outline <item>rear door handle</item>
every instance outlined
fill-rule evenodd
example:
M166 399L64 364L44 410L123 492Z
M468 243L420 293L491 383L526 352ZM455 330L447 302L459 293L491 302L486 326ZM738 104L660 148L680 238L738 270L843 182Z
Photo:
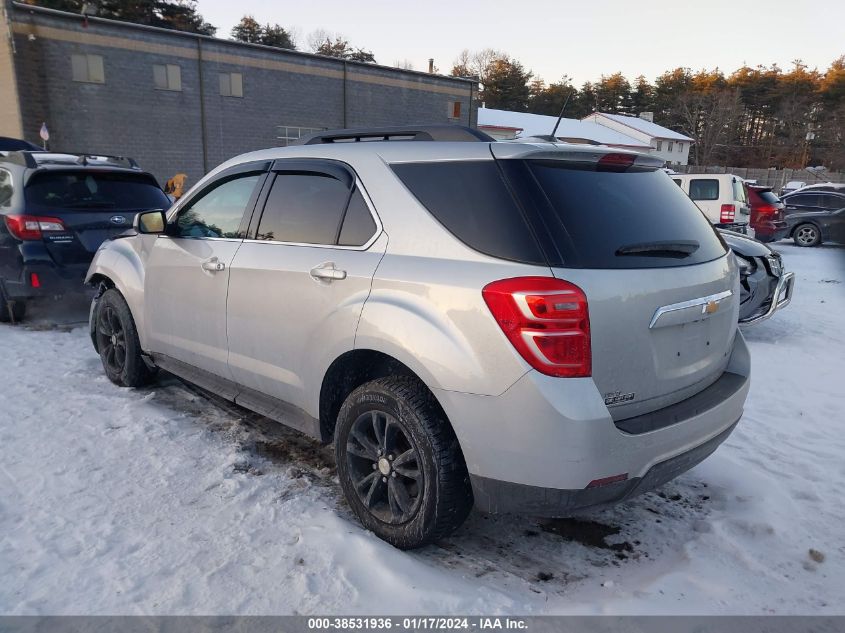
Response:
M201 265L204 270L212 272L217 272L225 270L225 263L219 261L217 257L213 257L209 259L204 261L203 261Z
M347 277L347 272L344 270L337 269L334 262L325 262L309 270L311 277L319 281L327 281L342 280Z

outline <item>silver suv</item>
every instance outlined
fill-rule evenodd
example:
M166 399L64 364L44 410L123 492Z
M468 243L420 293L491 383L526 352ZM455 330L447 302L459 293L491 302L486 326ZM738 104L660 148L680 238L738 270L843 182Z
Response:
M334 446L340 483L352 509L367 528L399 548L413 548L432 542L460 526L473 505L485 511L562 517L585 507L617 502L662 484L704 459L731 433L741 415L749 386L749 353L738 329L739 277L734 258L702 213L649 156L584 145L495 142L474 130L451 127L323 133L298 146L249 153L230 160L206 176L169 211L139 214L135 234L108 242L96 255L86 280L99 289L91 311L91 334L110 380L128 388L145 384L157 367Z

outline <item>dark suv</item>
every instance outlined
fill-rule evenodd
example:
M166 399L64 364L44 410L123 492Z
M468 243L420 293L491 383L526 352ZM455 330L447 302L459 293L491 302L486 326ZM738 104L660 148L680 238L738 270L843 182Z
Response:
M25 315L27 299L43 295L60 295L84 289L83 278L90 262L103 241L130 228L138 211L169 208L169 200L152 175L141 170L135 161L127 158L28 151L0 152L0 321L21 320Z

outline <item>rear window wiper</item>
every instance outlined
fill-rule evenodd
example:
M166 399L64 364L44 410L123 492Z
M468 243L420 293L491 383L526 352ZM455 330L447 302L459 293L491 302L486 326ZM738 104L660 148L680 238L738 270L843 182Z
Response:
M678 241L659 241L635 244L624 246L619 248L614 252L618 256L633 256L656 257L683 258L692 254L698 249L700 245L698 241L690 240L680 240Z

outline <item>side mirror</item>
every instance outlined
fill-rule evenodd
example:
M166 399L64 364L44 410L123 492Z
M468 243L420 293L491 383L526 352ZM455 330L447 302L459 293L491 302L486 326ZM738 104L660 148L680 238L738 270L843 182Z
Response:
M166 216L164 211L159 210L137 213L134 222L134 227L139 234L159 234L164 232L166 227Z

